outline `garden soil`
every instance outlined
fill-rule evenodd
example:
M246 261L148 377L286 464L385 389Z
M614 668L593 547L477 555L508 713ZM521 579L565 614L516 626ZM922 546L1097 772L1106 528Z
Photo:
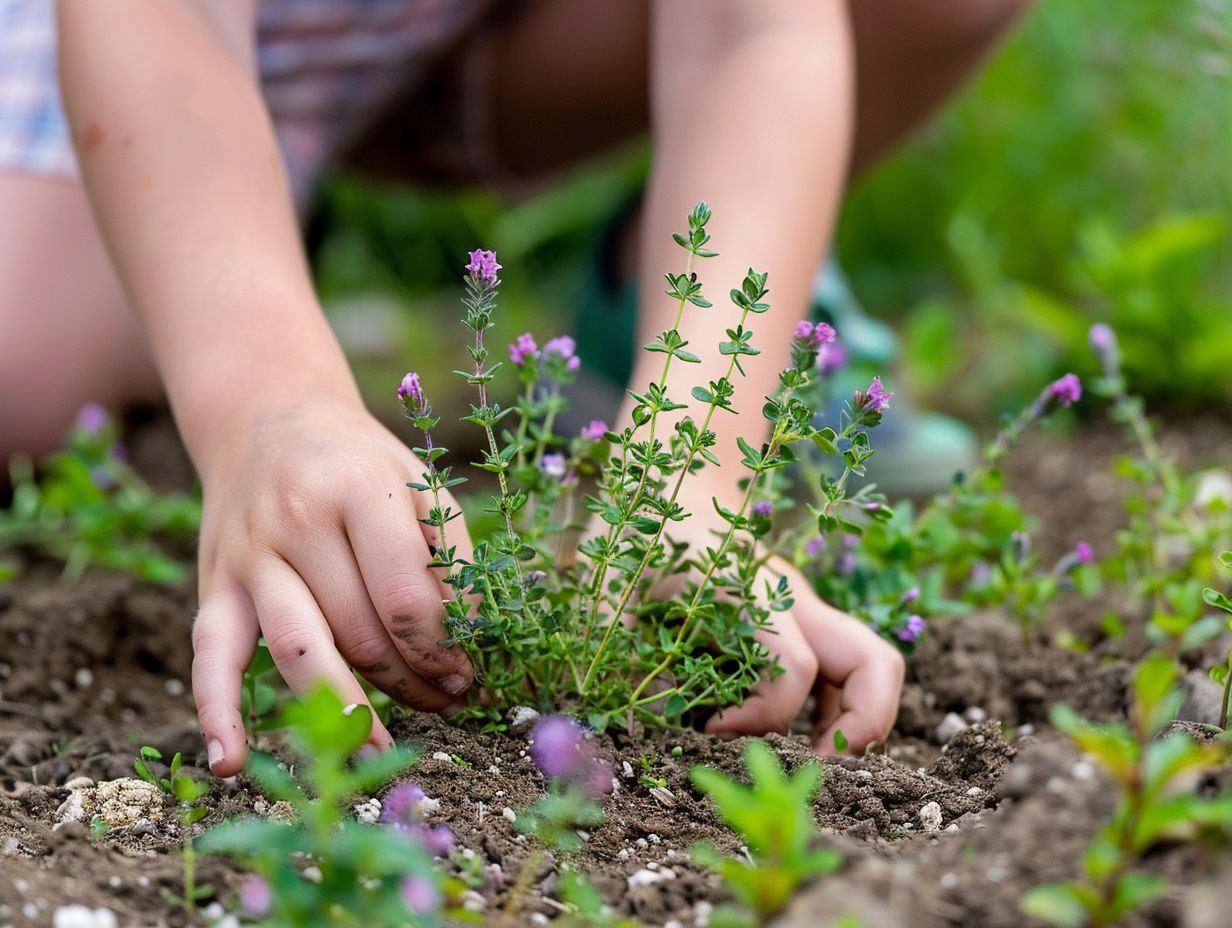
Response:
M1059 606L1048 633L1065 628L1092 645L1082 654L1023 642L1014 625L993 611L938 622L911 661L897 728L885 748L860 758L827 758L814 810L826 842L844 851L844 868L802 890L779 924L821 927L851 913L867 928L996 927L1032 924L1016 910L1019 897L1033 885L1074 875L1083 850L1111 810L1112 794L1097 770L1046 724L1049 705L1062 700L1094 718L1125 718L1129 662L1143 647L1128 637L1100 641L1099 619L1112 603L1086 601ZM86 823L68 821L69 784L131 777L133 757L144 743L204 764L189 688L191 589L156 588L101 571L66 584L51 565L32 562L19 580L0 590L0 926L49 926L56 908L70 903L109 908L126 927L190 924L166 899L181 891L179 849L187 836L161 800L145 808L134 822L92 839ZM690 860L689 849L701 841L738 855L739 842L690 784L687 770L698 763L742 775L742 741L722 741L691 731L634 739L620 732L596 738L597 749L615 768L616 791L606 802L606 817L573 861L619 913L646 925L701 926L724 897L717 879ZM520 733L475 734L419 713L395 719L392 734L424 748L424 758L411 774L441 805L433 817L456 831L459 848L499 867L467 901L485 924L541 924L556 918L557 862L518 834L511 820L545 788ZM1106 474L1121 444L1114 432L1098 430L1063 442L1039 439L1019 452L1008 480L1047 530L1036 541L1046 553L1062 552L1083 538L1099 549L1112 544L1123 485ZM1133 926L1226 927L1232 868L1200 848L1177 846L1153 851L1147 866L1172 878L1174 889L1127 922ZM1167 437L1194 464L1232 462L1232 429L1202 422ZM206 828L231 816L269 814L268 804L244 778L212 782ZM199 873L229 908L242 873L224 861L206 858ZM161 475L185 473L173 447L156 431L135 449L146 448ZM788 769L815 761L802 734L768 738ZM502 919L507 896L526 866L534 866L530 893L514 920ZM1195 674L1189 717L1209 722L1209 697ZM644 759L667 787L652 794L642 781ZM1232 786L1232 772L1196 785L1209 791Z

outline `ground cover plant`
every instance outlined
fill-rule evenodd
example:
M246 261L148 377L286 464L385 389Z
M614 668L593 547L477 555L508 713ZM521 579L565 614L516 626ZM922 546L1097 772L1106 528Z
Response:
M671 543L671 526L686 519L676 489L716 455L709 425L740 387L741 359L761 349L752 327L771 302L767 278L751 270L721 308L704 290L709 211L699 205L678 237L684 266L666 279L678 312L727 312L728 375L693 391L702 418L665 424L676 403L659 379L637 394L633 424L556 434L577 355L569 340L501 333L496 255L474 251L465 276L470 362L458 375L475 398L465 417L482 439L477 465L489 477L472 521L475 555L462 559L450 533L462 515L443 502L464 468L436 439L441 422L423 378L408 374L398 392L425 466L411 485L439 496L429 515L436 568L451 579L446 634L474 659L479 685L472 705L448 721L376 703L400 749L378 757L358 756L372 719L326 691L289 701L261 648L245 680L245 717L258 748L246 773L229 784L206 778L188 694L184 592L94 569L75 587L46 584L48 548L32 544L0 601L0 920L23 924L171 924L410 924L713 925L788 924L1023 925L1180 924L1227 868L1232 778L1226 744L1228 582L1216 555L1232 543L1227 476L1181 464L1171 446L1185 434L1191 459L1228 460L1232 430L1211 424L1161 436L1128 389L1112 331L1091 332L1101 378L1058 377L990 440L983 464L930 501L889 501L863 478L890 391L879 379L849 397L833 397L829 329L801 321L778 392L764 403L771 439L740 446L746 495L704 552ZM858 757L815 757L803 728L786 737L724 742L697 732L695 721L740 699L775 667L752 638L793 591L759 578L772 550L793 558L822 595L861 618L912 657L897 728L885 747ZM1042 434L1043 420L1065 406L1094 416L1106 404L1114 425L1058 445ZM647 346L671 369L706 349L683 341L676 325ZM1082 501L1099 479L1116 482L1120 503ZM647 593L661 575L676 577L681 592L662 603ZM502 406L492 385L505 375L518 382L517 399ZM1205 723L1176 730L1176 714Z

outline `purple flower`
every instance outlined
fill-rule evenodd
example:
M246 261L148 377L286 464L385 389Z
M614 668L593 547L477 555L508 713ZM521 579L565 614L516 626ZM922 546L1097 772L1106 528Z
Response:
M874 377L867 391L856 391L854 397L854 405L857 410L864 411L884 412L888 407L889 401L895 394L885 390L879 377Z
M883 504L874 500L873 502L869 502L863 505L864 510L868 512L877 512L883 508Z
M568 779L576 777L586 765L589 756L583 752L584 733L579 725L567 717L556 715L546 717L537 723L531 734L531 754L536 764L545 777L552 779Z
M408 400L415 405L421 405L424 395L422 389L419 375L415 372L409 372L403 378L397 390L398 397L404 401Z
M1084 564L1090 564L1094 559L1094 552L1090 545L1084 541L1080 541L1075 545L1074 553L1079 563Z
M832 326L823 322L814 324L807 320L801 320L796 325L793 333L796 338L811 343L811 347L819 347L823 344L834 342L836 338L836 333Z
M465 266L465 270L469 272L474 279L481 282L494 283L497 279L497 272L502 266L497 263L495 252L479 249L469 252L470 262Z
M847 365L848 361L848 353L842 342L834 341L827 344L822 344L819 349L816 364L819 374L824 377L830 376Z
M566 461L565 456L561 453L550 453L543 456L541 460L540 467L544 474L552 477L561 478L566 474Z
M818 558L824 549L825 543L825 536L819 535L808 541L805 545L805 553L812 558Z
M926 624L923 618L917 614L913 614L908 617L906 624L897 632L897 637L901 640L909 643L914 642L922 635L926 628Z
M401 885L401 894L403 903L413 915L427 915L436 911L440 904L441 899L439 890L430 876L419 874L414 874L405 878Z
M907 590L903 595L901 599L901 604L907 604L916 601L920 595L920 590L918 585Z
M1063 376L1051 384L1047 389L1049 396L1057 401L1061 407L1067 407L1078 401L1082 395L1082 388L1080 380L1075 374L1070 373Z
M773 504L769 501L763 500L753 504L752 511L755 516L764 517L769 517L773 511Z
M580 370L580 366L581 362L579 357L575 355L576 356L569 357L566 363L566 370L571 373L575 373Z
M603 439L608 430L607 424L601 420L592 420L589 424L583 427L580 434L582 438L591 441L598 441Z
M247 913L253 916L262 917L268 913L271 905L271 890L266 880L257 874L249 874L241 884L238 893L241 907Z
M991 569L988 563L983 561L977 561L972 566L970 576L970 583L973 589L981 589L985 588L989 585L991 578Z
M455 833L446 825L435 825L431 826L421 823L416 823L411 825L407 831L408 836L413 840L417 841L434 857L446 857L452 850L456 841Z
M576 350L576 341L570 336L566 335L562 335L549 340L545 345L543 349L544 353L556 355L563 359L567 360L574 357Z
M382 804L381 821L394 826L407 827L421 819L422 805L427 796L416 783L403 783L391 790L386 796Z
M836 558L835 565L835 573L839 576L848 576L855 572L856 562L855 555L849 551L841 554Z
M607 761L594 761L589 766L589 770L584 785L586 792L593 798L597 799L613 791L613 768Z
M79 428L91 436L97 435L105 426L108 420L108 415L106 411L100 404L91 402L82 407L77 416L76 423Z
M1098 354L1102 355L1116 348L1117 342L1113 329L1105 323L1097 323L1091 326L1088 335L1090 347Z
M518 336L514 343L508 346L510 359L516 365L521 366L525 364L529 358L538 357L539 351L533 336L528 331Z

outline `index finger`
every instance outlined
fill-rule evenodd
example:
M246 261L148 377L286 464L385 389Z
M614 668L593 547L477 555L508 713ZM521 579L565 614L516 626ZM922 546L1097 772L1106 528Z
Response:
M254 654L258 637L257 618L250 600L239 590L212 593L201 605L193 625L192 689L210 769L218 777L233 776L243 768L249 750L240 708L243 675Z

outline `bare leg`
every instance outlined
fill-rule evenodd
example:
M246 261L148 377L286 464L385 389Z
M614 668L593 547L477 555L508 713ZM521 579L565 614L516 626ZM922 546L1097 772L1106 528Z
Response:
M37 455L58 446L78 409L89 400L111 405L156 398L160 393L158 381L96 229L84 193L77 183L31 175L0 172L0 397L0 463L17 450Z

